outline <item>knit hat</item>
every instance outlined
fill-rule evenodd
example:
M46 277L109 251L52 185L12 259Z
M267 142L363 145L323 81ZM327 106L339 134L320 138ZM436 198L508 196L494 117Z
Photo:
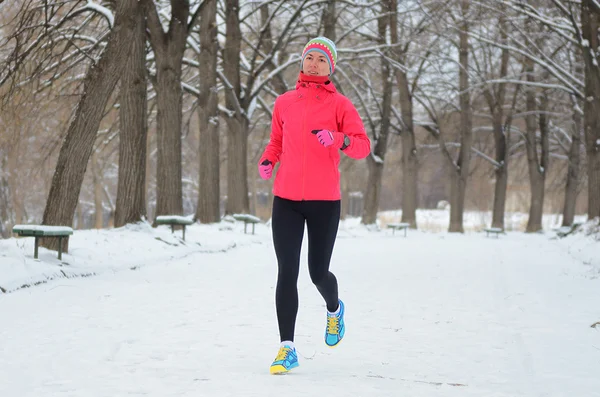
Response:
M307 54L307 53L313 51L317 51L325 55L330 67L330 74L333 74L337 60L337 50L334 42L327 38L322 36L313 39L308 42L304 48L302 55L302 64Z

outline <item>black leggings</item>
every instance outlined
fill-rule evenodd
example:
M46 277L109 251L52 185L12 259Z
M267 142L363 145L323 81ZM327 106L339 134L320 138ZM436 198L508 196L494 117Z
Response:
M328 310L332 312L338 309L338 289L336 277L329 271L330 261L337 233L340 216L340 201L294 201L280 198L276 196L273 201L272 220L272 229L274 246L278 262L278 274L276 290L276 308L281 341L288 340L293 342L298 305L298 295L297 284L300 262L300 254L305 225L308 233L308 265L311 279L324 299Z

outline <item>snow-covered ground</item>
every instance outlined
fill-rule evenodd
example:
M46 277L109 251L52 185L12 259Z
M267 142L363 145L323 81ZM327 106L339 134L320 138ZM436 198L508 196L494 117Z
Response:
M274 305L276 267L269 226L258 225L256 235L243 234L243 224L193 225L187 229L185 244L165 226L154 229L145 224L110 230L75 231L61 263L54 252L40 249L40 260L33 260L33 238L0 240L0 305L0 389L5 396L219 396L472 396L483 397L600 396L600 327L590 327L600 320L600 242L597 234L578 233L559 240L553 231L532 235L514 231L493 239L473 230L461 235L423 230L393 235L388 230L367 230L354 219L342 223L331 267L340 282L340 295L346 304L347 337L335 350L324 345L325 306L307 274L305 246L299 283L300 305L296 337L301 366L286 376L271 376L267 370L279 347ZM419 213L442 231L444 219L436 211ZM385 213L386 220L395 222L394 213Z

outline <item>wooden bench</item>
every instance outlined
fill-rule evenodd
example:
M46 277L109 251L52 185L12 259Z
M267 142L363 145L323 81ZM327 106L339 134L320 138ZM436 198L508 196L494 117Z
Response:
M553 230L556 232L557 237L562 238L567 236L575 232L582 225L579 223L575 223L571 226L562 226Z
M387 228L392 229L394 235L396 230L404 230L404 235L406 238L407 234L407 229L409 228L410 224L408 223L389 223L387 226Z
M489 237L491 233L492 234L496 236L497 239L498 237L498 235L502 233L503 235L504 231L502 228L495 228L489 227L491 228L485 228L484 230L486 233L486 237Z
M182 226L183 234L183 241L185 241L185 234L186 226L193 224L193 220L186 217L174 215L165 215L161 216L157 216L155 220L156 225L170 225L172 233L174 233L175 226Z
M11 231L21 237L35 237L34 250L34 258L38 259L39 238L58 238L59 242L58 247L58 259L62 261L62 239L68 237L73 234L73 230L71 227L59 226L33 225L15 225Z
M255 224L259 223L261 222L260 218L257 217L253 215L247 214L232 214L233 218L238 221L243 221L244 223L244 233L247 233L246 228L248 224L252 224L252 234L255 234Z

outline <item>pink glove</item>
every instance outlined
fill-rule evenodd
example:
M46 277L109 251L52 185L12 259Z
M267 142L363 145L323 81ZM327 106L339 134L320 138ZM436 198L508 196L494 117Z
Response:
M341 148L343 144L344 138L344 134L339 132L334 132L327 130L312 130L312 133L315 134L320 143L325 147L330 147L328 146L334 145L334 147Z
M272 174L273 167L271 161L267 160L265 160L259 165L258 170L259 168L259 174L262 179L267 180L271 178Z
M332 132L328 130L317 130L319 131L315 134L320 143L325 147L327 147L331 146L334 142L334 138Z

